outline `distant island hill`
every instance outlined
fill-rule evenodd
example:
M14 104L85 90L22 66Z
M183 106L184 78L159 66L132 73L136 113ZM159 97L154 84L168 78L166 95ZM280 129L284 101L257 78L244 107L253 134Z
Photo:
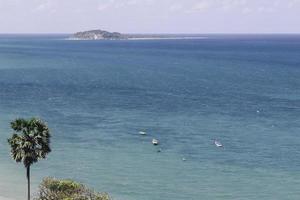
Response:
M74 40L119 40L138 39L202 39L205 37L195 34L145 34L124 34L117 32L111 32L99 29L97 30L93 30L78 32L70 36L69 39Z
M76 33L71 36L71 39L86 40L115 40L128 39L128 36L125 35L118 32L109 32L104 30L100 30L101 29L97 30L91 30L87 31L79 32Z

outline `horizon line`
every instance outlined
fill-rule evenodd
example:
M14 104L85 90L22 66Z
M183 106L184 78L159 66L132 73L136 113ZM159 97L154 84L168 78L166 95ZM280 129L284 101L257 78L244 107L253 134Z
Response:
M268 32L260 32L248 33L244 32L238 33L224 33L220 32L216 33L171 33L173 32L167 33L168 32L162 33L124 33L120 32L121 34L136 35L136 34L145 35L300 35L300 31L299 33L287 32L270 33ZM0 35L52 35L71 35L77 32L68 33L52 32L0 32Z

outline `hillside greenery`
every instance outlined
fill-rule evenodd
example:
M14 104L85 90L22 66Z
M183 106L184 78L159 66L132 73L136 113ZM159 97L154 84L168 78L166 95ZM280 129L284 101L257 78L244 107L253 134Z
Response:
M61 179L63 180L48 177L43 179L42 183L40 184L39 189L37 196L34 200L111 200L110 196L106 193L102 193L96 192L93 190L84 185L73 180L65 179Z

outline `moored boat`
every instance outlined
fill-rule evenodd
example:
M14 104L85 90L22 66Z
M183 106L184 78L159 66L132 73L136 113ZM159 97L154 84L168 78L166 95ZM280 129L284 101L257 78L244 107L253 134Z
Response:
M159 143L160 142L156 139L152 139L152 144L154 145L158 145Z
M222 143L220 141L214 140L214 144L218 147L223 147Z
M144 131L139 131L139 134L142 135L146 135L148 134Z

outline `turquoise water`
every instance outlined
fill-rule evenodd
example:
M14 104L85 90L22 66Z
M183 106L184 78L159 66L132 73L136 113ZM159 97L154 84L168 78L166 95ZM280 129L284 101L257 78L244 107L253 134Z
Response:
M33 188L35 191L43 176L52 176L60 178L71 178L87 184L97 190L109 192L116 200L182 200L217 199L231 200L282 199L297 200L300 196L300 48L300 36L293 35L285 36L234 36L208 35L206 39L175 40L113 41L73 41L63 40L63 35L1 35L0 40L0 196L12 197L23 200L26 194L25 169L19 164L15 164L9 157L9 149L6 140L11 134L9 122L15 118L37 116L47 121L53 135L52 142L53 151L46 160L40 162L32 167ZM212 141L216 138L223 143L224 149L215 147ZM152 137L160 140L161 144L158 148L151 144ZM148 136L140 136L138 131L147 131Z

